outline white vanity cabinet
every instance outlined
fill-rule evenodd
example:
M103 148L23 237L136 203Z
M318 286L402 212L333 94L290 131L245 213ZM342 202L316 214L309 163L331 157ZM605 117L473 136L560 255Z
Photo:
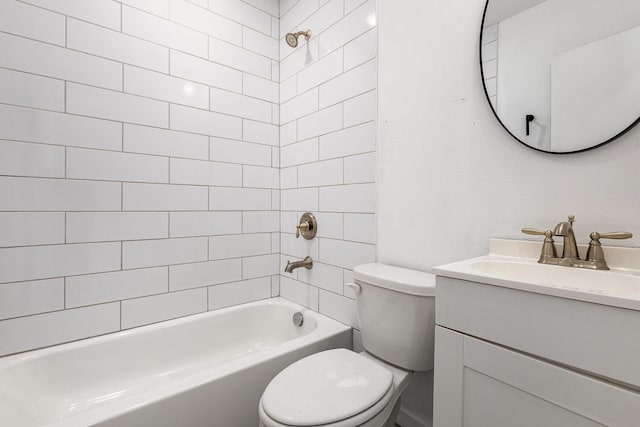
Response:
M640 426L640 394L557 365L478 339L438 326L436 332L434 427L561 427L584 426Z
M436 324L434 382L434 427L505 427L640 426L640 312L636 311L454 278L438 276L436 290Z

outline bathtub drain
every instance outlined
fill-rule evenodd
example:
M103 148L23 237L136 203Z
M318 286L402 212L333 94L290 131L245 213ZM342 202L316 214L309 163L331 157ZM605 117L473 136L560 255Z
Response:
M301 327L304 322L304 318L302 312L297 312L293 314L293 319L292 317L293 324L297 327Z

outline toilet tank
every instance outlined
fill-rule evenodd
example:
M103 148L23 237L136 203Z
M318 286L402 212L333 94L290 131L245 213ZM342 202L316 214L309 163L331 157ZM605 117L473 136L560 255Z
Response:
M435 325L435 275L423 272L376 263L354 267L354 280L361 290L357 295L357 308L363 345L366 351L385 361L402 368L414 371L427 371L433 368L434 337Z

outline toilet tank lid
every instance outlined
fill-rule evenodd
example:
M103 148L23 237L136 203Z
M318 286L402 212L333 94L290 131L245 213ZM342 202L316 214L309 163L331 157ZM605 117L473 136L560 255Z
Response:
M413 295L424 296L435 296L435 275L429 273L377 263L372 263L356 266L353 271L355 281L361 282L395 291Z

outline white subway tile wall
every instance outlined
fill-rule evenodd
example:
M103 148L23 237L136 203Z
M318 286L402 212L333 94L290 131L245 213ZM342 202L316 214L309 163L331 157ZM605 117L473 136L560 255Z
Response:
M495 110L497 107L497 74L498 52L498 32L499 24L497 23L483 29L482 50L482 67L485 87L491 103Z
M280 258L279 107L280 13L278 0L92 0L3 0L0 4L0 270L0 356L74 340L278 295Z
M353 280L352 267L375 259L376 51L377 38L375 0L94 0L3 0L0 11L0 167L0 356L280 295L358 328L353 294L343 284ZM320 223L316 240L295 239L295 225L303 212L314 211ZM314 269L282 273L285 262L309 255L314 258ZM286 32L312 29L312 38L293 49L284 42Z
M375 261L375 196L376 114L376 54L377 38L375 0L281 0L280 5L280 100L281 104L280 117L281 252L279 290L282 296L358 329L354 294L343 284L353 281L352 269L356 265ZM318 220L318 233L313 242L295 238L295 226L304 211L314 212ZM314 258L313 270L299 269L290 274L281 272L287 260L298 260L308 255ZM313 38L307 43L301 36L299 47L294 50L284 42L286 32L311 29Z

